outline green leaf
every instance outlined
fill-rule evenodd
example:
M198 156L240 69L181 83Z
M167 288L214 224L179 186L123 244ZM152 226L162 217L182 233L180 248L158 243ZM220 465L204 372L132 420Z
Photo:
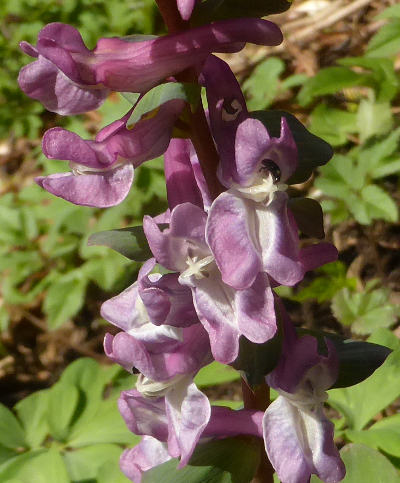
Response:
M293 214L298 227L301 232L310 237L320 238L321 239L325 237L323 222L323 214L321 206L316 200L309 198L291 198L288 203L290 209Z
M15 449L27 446L26 445L25 437L24 432L19 422L12 412L8 408L2 404L0 404L0 444L7 448Z
M345 67L329 67L321 70L313 77L306 82L304 84L298 95L299 104L304 107L308 105L317 97L329 94L333 94L338 92L345 88L363 85L367 86L371 84L370 76L359 74Z
M329 107L321 101L312 112L310 116L310 131L334 146L339 146L348 143L348 134L352 134L357 132L357 114L334 108Z
M271 57L260 63L254 70L251 75L243 84L243 90L251 97L247 103L249 109L265 109L272 103L278 93L279 79L285 68L285 63L279 58L275 57Z
M350 429L360 430L377 414L395 400L400 394L400 380L398 376L400 369L400 350L397 350L388 356L384 364L375 371L369 378L357 385L349 388L331 390L328 403L338 410L345 416Z
M42 391L38 391L26 397L18 402L14 407L19 419L21 422L25 431L25 439L29 447L33 449L40 447L48 432L47 416L49 391L47 389Z
M127 129L132 129L137 122L145 115L151 113L165 103L169 101L178 99L183 100L195 107L198 101L200 94L200 88L197 84L170 82L155 87L146 93L137 104L126 124Z
M72 278L65 276L55 281L48 290L43 306L44 311L47 316L47 324L50 329L56 329L76 314L80 310L83 305L86 286L86 280L78 278Z
M394 18L394 19L379 29L379 30L370 40L366 50L366 56L371 57L391 57L396 55L400 49L400 18Z
M359 483L363 482L384 483L399 483L400 478L394 466L382 455L378 452L370 448L357 444L349 444L342 448L340 453L346 468L346 476L341 483Z
M396 414L396 415L384 418L373 425L366 431L347 430L346 435L352 442L361 443L376 449L380 449L386 453L400 458L400 414Z
M304 182L310 177L314 169L327 163L331 158L333 154L331 146L318 137L310 133L296 117L284 111L275 111L256 111L250 113L251 117L260 120L268 130L271 137L280 137L280 132L281 118L283 117L287 120L288 124L297 146L298 154L298 166L295 172L287 182L289 184L295 184Z
M202 368L199 372L195 377L194 381L198 387L202 387L211 386L222 384L234 381L240 379L240 374L229 366L214 361L210 364Z
M351 329L354 333L363 334L370 334L376 329L382 327L388 327L396 322L396 307L389 303L389 292L384 289L377 289L370 292L360 293L352 293L349 289L345 288L333 296L331 308L336 318L344 325L351 325Z
M27 453L14 459L5 467L0 467L0 479L5 482L11 479L17 479L24 483L47 483L51 482L64 483L70 483L66 467L60 454L56 449L50 449L45 451L33 452Z
M374 331L368 340L372 343L383 345L393 350L400 349L400 340L393 332L385 328L381 328Z
M76 423L68 438L68 445L72 447L77 448L95 444L106 443L133 444L139 442L140 437L133 434L129 431L123 419L118 410L117 401L114 399L102 400L91 418L86 418Z
M142 226L135 226L126 228L99 232L91 235L88 240L88 245L103 245L109 247L128 258L135 261L142 262L152 257L152 254L145 235Z
M389 102L380 102L380 103L367 99L362 99L360 102L357 114L357 125L360 136L360 141L364 142L372 136L378 136L389 132L393 124L393 118Z
M58 382L50 389L48 396L48 415L47 417L51 434L57 441L65 441L70 431L70 425L79 400L79 391L74 385L63 382Z
M361 192L361 196L366 205L370 217L376 219L383 219L392 222L396 222L398 219L398 209L396 204L390 196L382 189L376 185L370 185L363 188Z
M112 464L104 463L99 469L97 474L96 483L130 483L130 480L124 475L120 469L119 464Z
M249 17L261 17L276 13L280 13L288 9L292 2L288 0L270 0L267 2L264 0L251 0L244 2L241 0L207 0L198 3L192 15L191 19L196 25L209 23L218 20Z
M122 448L113 444L95 444L79 449L65 452L63 456L64 460L69 476L72 481L85 481L93 479L95 480L99 473L99 469L104 466L112 466L118 468L119 472L119 458L122 452ZM109 483L114 483L114 480L110 480Z
M258 466L260 453L260 447L254 440L238 438L231 438L207 443L198 445L188 465L181 469L177 470L178 461L173 459L144 473L141 483L152 483L156 482L171 483L247 483L251 481Z

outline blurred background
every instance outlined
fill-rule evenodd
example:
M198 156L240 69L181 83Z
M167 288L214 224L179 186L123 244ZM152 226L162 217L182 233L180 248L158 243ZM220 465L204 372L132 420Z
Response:
M132 437L118 421L115 399L121 387L133 387L133 379L114 366L103 367L107 362L102 349L103 334L116 331L99 316L101 303L133 283L139 266L107 248L85 246L92 232L140 224L144 214L156 215L167 208L161 158L147 163L137 170L131 194L121 205L105 210L75 206L52 196L34 184L34 176L69 170L66 162L45 159L39 148L44 131L58 125L91 139L99 129L125 114L130 106L119 94L112 94L99 110L67 119L46 111L39 102L30 99L19 90L16 80L20 68L31 60L18 49L21 39L35 44L38 32L46 23L60 21L78 27L89 49L94 47L99 37L163 33L163 26L153 0L10 0L0 5L0 278L0 400L8 409L14 406L22 429L29 432L28 411L22 402L26 396L51 394L41 390L51 387L70 363L85 356L93 359L75 362L64 380L88 393L78 374L86 373L98 382L96 397L102 401L101 409L120 433L111 437L74 440L70 447L83 448L102 442L104 454L112 454L116 463L122 446L133 442ZM269 18L281 25L286 41L276 48L248 46L241 53L225 57L242 83L250 110L281 109L296 115L311 131L333 145L336 154L331 162L305 184L294 187L298 195L306 195L320 201L324 209L326 234L340 252L339 260L307 275L299 287L278 290L297 325L311 329L322 328L349 337L371 340L399 350L400 251L399 194L400 156L400 5L394 0L295 0L290 11ZM357 396L345 409L344 395L336 394L330 409L336 418L339 443L351 440L381 450L394 467L400 468L400 443L389 448L370 436L367 426L395 415L394 433L400 435L400 377L393 376L400 368L399 356L392 369L391 392L373 406L372 413L357 421ZM240 388L236 373L216 364L199 376L198 383L212 399L234 407L240 406ZM46 446L46 441L65 441L77 416L77 405L65 419L63 429L48 421L41 437L30 439L25 435L22 453ZM83 474L74 473L77 463L73 456L61 453L67 468L67 478L41 481L101 481L99 466ZM16 455L15 442L11 446L0 439L0 463ZM128 481L116 475L103 477L105 482ZM69 395L69 402L76 405L79 398Z

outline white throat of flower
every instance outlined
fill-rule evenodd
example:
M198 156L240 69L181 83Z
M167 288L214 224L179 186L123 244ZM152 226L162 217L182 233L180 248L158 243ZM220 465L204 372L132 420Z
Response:
M166 381L154 381L140 374L137 381L136 385L136 389L145 397L161 397L168 393L172 389L182 382L183 380L192 378L191 375L184 374L180 374Z
M287 399L291 404L299 409L299 410L307 412L314 412L315 408L322 406L326 402L328 398L328 394L325 390L316 388L308 384L308 387L304 387L294 393L288 393L282 390L278 390L279 394Z
M186 263L188 267L186 270L181 273L180 277L185 278L189 278L193 276L195 279L199 280L207 277L209 275L207 273L210 268L209 265L214 261L214 257L212 255L199 259L198 255L192 257L188 255L186 259Z
M235 183L229 191L233 191L240 196L257 202L264 202L267 206L273 201L275 193L281 191L286 191L289 185L282 183L278 182L274 182L273 176L270 172L266 175L260 175L254 180L253 184L247 187L243 187Z

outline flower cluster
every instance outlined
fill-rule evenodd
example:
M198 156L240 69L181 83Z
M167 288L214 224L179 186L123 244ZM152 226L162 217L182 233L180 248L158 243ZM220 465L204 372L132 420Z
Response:
M157 217L144 216L143 230L153 257L143 264L135 283L102 305L101 313L105 319L122 330L116 335L107 334L104 344L106 355L129 371L141 372L135 389L121 393L119 409L130 431L143 437L139 445L123 452L120 469L133 481L140 482L144 472L175 457L180 459L179 468L187 465L196 447L212 439L243 435L264 439L266 453L283 483L307 483L312 473L327 482L339 482L346 472L333 442L333 426L322 413L327 389L334 384L339 369L334 347L326 341L326 354L319 354L317 340L309 335L299 338L273 288L280 285L293 286L303 279L306 272L336 259L336 249L328 243L304 243L298 235L304 224L296 205L300 200L289 196L288 186L305 165L289 116L279 115L278 130L248 111L241 89L227 63L212 54L220 52L238 52L247 42L262 45L277 45L283 40L278 26L259 18L225 19L189 28L195 0L171 0L169 4L187 28L157 38L100 38L95 49L89 51L75 28L55 22L40 31L36 47L23 42L20 47L36 60L22 69L18 80L24 92L59 114L79 114L98 107L111 91L138 93L138 99L125 116L101 130L94 140L83 140L76 134L60 128L49 129L43 137L43 153L49 158L69 161L71 172L37 178L37 183L51 193L76 204L106 208L122 202L132 186L135 167L164 153L169 210ZM213 406L192 380L199 370L214 360L233 365L242 358L241 341L247 339L250 349L279 337L284 341L273 371L262 375L265 383L277 390L280 396L264 411L246 407L237 411ZM205 88L209 113L203 119L211 144L200 149L195 124L202 107L199 95L195 103L181 96L167 96L145 111L146 93L156 86L179 84L183 71L192 86ZM217 156L218 165L212 166L212 152ZM313 223L321 225L318 215ZM215 177L212 189L209 179Z

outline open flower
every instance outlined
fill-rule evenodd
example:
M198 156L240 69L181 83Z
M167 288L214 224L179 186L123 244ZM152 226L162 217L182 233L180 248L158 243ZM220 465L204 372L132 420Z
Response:
M237 19L218 22L162 37L143 40L139 35L133 38L101 38L94 50L87 49L78 31L71 26L60 23L52 23L46 26L39 32L37 46L33 47L25 41L21 43L22 50L38 60L22 68L18 80L21 88L27 95L41 101L47 109L62 114L76 114L97 108L111 90L131 92L145 92L168 77L172 76L193 65L201 64L211 52L235 52L241 50L247 42L265 45L278 45L282 40L282 34L276 25L268 21L257 19ZM182 6L189 6L184 15L190 10L190 4L180 2Z
M213 255L205 240L205 230L207 215L202 209L189 203L184 203L177 206L172 210L169 228L161 231L156 222L149 216L144 217L143 227L151 249L157 261L166 268L180 273L179 282L191 288L196 310L200 320L209 334L212 352L215 359L224 363L230 363L238 356L239 338L242 334L252 342L261 343L273 337L276 331L276 326L273 295L266 274L260 273L249 287L243 290L237 290L223 282ZM228 239L225 250L231 250Z
M266 452L281 481L288 483L309 483L311 474L315 474L323 481L329 483L339 482L345 475L345 468L333 440L335 426L324 416L323 405L328 397L326 392L335 382L338 372L338 361L333 344L326 340L328 354L323 356L318 353L318 342L314 337L308 336L297 338L293 328L289 326L290 322L286 320L284 345L280 362L275 369L266 379L269 385L278 391L279 397L267 408L262 422Z
M296 146L286 121L282 118L280 138L270 138L267 130L260 121L248 118L237 127L235 147L236 171L232 174L231 187L215 199L211 207L207 224L207 241L212 251L225 283L240 290L252 285L261 272L267 273L276 283L291 286L302 280L305 272L337 258L337 251L332 245L325 243L314 245L301 249L296 221L288 206L288 198L285 182L295 170L297 165ZM229 242L229 251L225 248Z
M42 146L44 154L51 159L69 160L72 172L55 174L36 178L36 182L45 189L53 194L73 203L86 206L105 207L113 206L121 202L128 194L133 180L134 169L145 161L156 158L166 150L171 139L174 123L179 116L185 104L183 100L171 100L161 105L158 110L150 116L145 116L141 119L129 130L126 126L126 121L130 118L131 110L123 118L102 129L97 135L94 141L84 140L74 133L61 128L54 128L47 131L43 138Z

